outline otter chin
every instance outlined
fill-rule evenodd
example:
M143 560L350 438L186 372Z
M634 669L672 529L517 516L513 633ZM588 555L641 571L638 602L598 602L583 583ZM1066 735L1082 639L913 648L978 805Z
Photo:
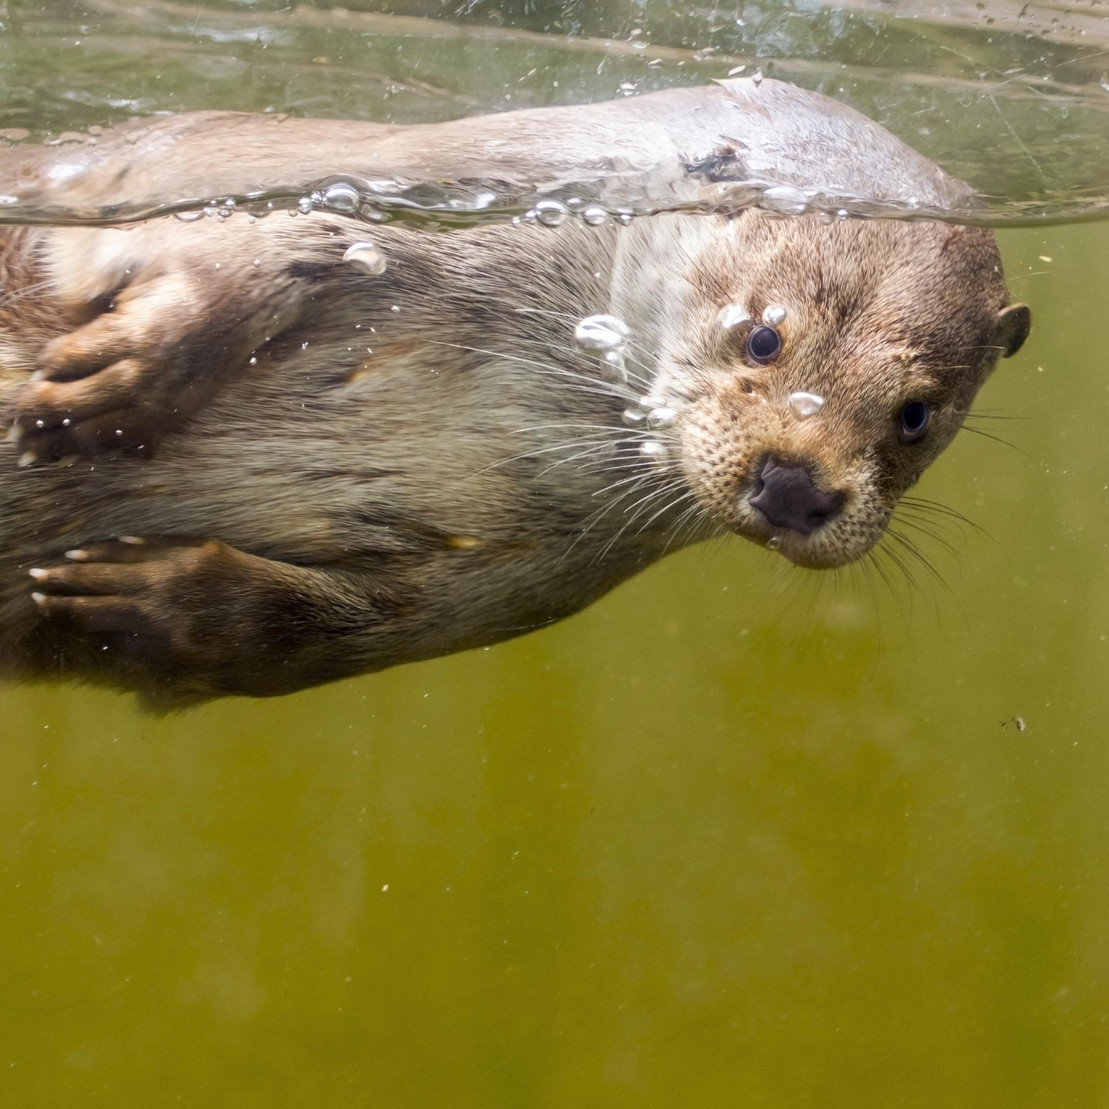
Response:
M394 177L470 157L457 174L468 183L569 173L567 160L605 139L590 166L649 166L654 189L664 161L674 197L701 197L701 214L665 211L628 220L567 218L433 230L318 210L262 219L149 220L121 227L27 227L0 231L0 397L11 427L0 454L0 672L21 679L77 678L138 692L145 705L164 710L227 694L268 695L508 638L573 613L667 552L711 536L733 532L809 569L837 568L865 556L881 539L899 500L954 437L996 360L1018 350L1030 326L1027 306L1011 303L991 232L936 220L861 219L722 208L720 186L745 175L890 202L904 194L938 210L967 201L969 190L870 121L831 100L776 82L731 82L600 105L543 110L406 128L314 121L308 126L218 112L137 122L100 137L87 175L51 175L51 151L21 152L20 182L59 204L107 205L106 183L146 181L148 150L170 180L242 147L267 176L311 154L328 171L387 162Z

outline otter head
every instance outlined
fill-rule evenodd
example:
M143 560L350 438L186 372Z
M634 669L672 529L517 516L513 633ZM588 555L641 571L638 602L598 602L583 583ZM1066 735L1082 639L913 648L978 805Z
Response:
M641 403L650 427L652 410L673 413L660 456L681 470L704 514L719 526L776 549L798 565L825 568L841 566L865 555L881 537L899 500L957 433L979 388L999 358L1019 350L1030 326L1028 307L1009 303L994 236L982 229L937 223L866 220L824 222L817 216L783 219L752 211L712 228L691 228L688 220L672 248L684 257L681 286L662 291L646 280L628 301L638 301L640 321L656 306L652 343L658 354L656 373Z

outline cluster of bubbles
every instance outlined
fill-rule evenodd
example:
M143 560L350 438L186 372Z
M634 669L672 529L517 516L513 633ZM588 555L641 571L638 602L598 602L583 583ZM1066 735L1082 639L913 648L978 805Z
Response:
M325 210L372 220L378 222L389 219L389 208L403 209L407 213L422 212L433 218L438 213L476 213L495 208L502 197L492 189L466 187L448 182L426 183L407 187L393 180L361 181L340 178L321 185L300 198L296 205L302 214L314 210Z
M497 218L498 201L507 199L486 188L461 192L441 185L430 193L425 189L406 190L394 182L359 183L353 180L338 179L320 185L292 198L218 198L187 203L173 213L183 223L209 218L227 219L239 210L245 210L251 219L264 217L283 209L290 216L307 215L315 211L332 212L375 222L389 221L391 209L425 213L431 218L440 212L467 213L489 212L490 218ZM688 212L736 211L752 205L774 215L793 216L814 212L827 223L867 214L860 208L831 208L819 194L789 185L774 185L755 188L746 187L726 197L718 197L705 209L694 203L681 209ZM555 228L574 218L592 227L613 222L627 226L638 213L631 207L614 207L576 196L564 200L550 197L538 200L522 214L510 217L511 225L539 225ZM911 196L900 207L913 212L921 208L921 200ZM507 212L501 211L500 219L509 219Z
M346 182L338 182L319 193L301 197L294 208L289 210L290 215L307 214L322 205L336 211L356 213L364 201L356 187ZM384 273L387 267L387 259L383 252L370 241L357 241L349 244L342 257L343 262L367 274L376 276ZM227 219L236 212L236 203L232 198L209 202L202 207L190 208L173 213L181 222L194 222L207 218ZM263 208L251 211L248 217L252 223L260 216L269 215L275 209L272 201ZM255 259L252 264L256 268L260 266L260 259Z
M717 322L722 329L730 331L743 327L751 327L760 323L767 327L778 329L785 323L789 314L787 307L780 304L771 304L766 307L761 316L761 320L756 320L743 303L733 303L722 308L717 317ZM788 405L791 415L798 421L807 420L818 414L824 406L824 397L816 393L805 391L796 391L789 394Z
M379 217L381 216L354 183L340 180L301 195L285 209L290 216L305 215L321 209L343 214ZM193 222L206 218L216 218L224 220L235 214L240 207L233 197L206 200L202 203L193 203L173 213L180 222ZM272 200L250 200L246 205L246 210L252 218L265 217L277 210L281 202Z
M228 219L235 213L237 207L236 202L232 197L219 200L210 200L201 207L192 207L174 212L175 218L182 222L194 222L207 218L215 218L221 221Z
M599 357L602 380L623 389L628 389L627 357L628 346L632 336L629 326L619 317L608 314L598 314L581 319L575 327L574 340L578 349ZM637 430L661 430L672 426L678 413L671 404L658 398L645 397L626 408L622 415L624 425ZM638 448L642 456L661 461L667 457L667 448L660 440L644 439Z
M630 224L634 214L631 209L623 208L612 210L601 205L575 197L564 202L557 199L544 199L539 201L522 216L513 217L512 223L515 227L524 224L539 224L550 227L558 227L571 218L578 218L587 225L598 226L612 220L624 225Z
M622 423L637 431L660 431L671 427L678 417L680 408L672 399L651 394L638 398L630 391L627 367L628 349L633 334L625 321L611 314L595 314L579 320L573 333L576 349L598 357L602 379L622 391L627 391L632 402L622 414ZM790 314L784 305L770 304L757 322L743 304L735 303L722 309L718 318L719 325L727 330L758 323L765 327L779 328ZM804 421L816 416L825 405L825 397L809 391L794 391L788 397L788 409L795 420ZM658 461L666 461L669 450L663 441L646 437L639 443L639 451L645 457Z
M630 338L630 330L625 322L616 316L605 314L599 314L583 318L577 325L574 332L574 340L578 349L599 355L602 379L612 384L626 385L628 381L626 362L627 345Z

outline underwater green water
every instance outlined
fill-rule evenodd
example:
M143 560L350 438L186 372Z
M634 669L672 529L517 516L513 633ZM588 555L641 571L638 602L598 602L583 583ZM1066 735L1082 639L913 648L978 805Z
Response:
M7 1105L652 1105L1101 1106L1109 1093L1109 688L1109 545L1106 223L1005 236L1013 290L1036 307L1034 335L1018 359L1003 363L978 404L1011 447L965 433L923 480L920 493L967 514L983 531L947 532L957 553L926 544L942 577L892 596L873 574L808 575L739 540L675 555L568 622L515 642L268 702L226 701L166 721L139 716L126 698L65 688L5 689L0 799L0 1086Z
M127 697L66 687L0 689L0 1096L3 1106L607 1106L1095 1107L1109 1102L1109 381L1109 222L1004 232L1009 285L1034 311L1032 339L985 387L973 425L1009 443L965 432L924 478L917 493L966 515L976 528L931 518L945 542L919 537L939 576L917 568L913 585L887 563L892 590L873 568L810 574L737 539L674 555L575 618L520 640L272 701L224 701L165 720L140 715ZM192 75L215 71L183 53Z

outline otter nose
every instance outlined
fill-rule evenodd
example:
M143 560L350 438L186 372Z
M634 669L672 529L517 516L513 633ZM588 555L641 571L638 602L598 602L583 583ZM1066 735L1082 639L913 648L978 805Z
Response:
M774 527L789 528L805 536L820 527L837 513L842 505L845 496L840 492L824 492L817 488L809 471L805 467L784 465L771 456L763 462L755 483L755 494L748 502L760 511Z

